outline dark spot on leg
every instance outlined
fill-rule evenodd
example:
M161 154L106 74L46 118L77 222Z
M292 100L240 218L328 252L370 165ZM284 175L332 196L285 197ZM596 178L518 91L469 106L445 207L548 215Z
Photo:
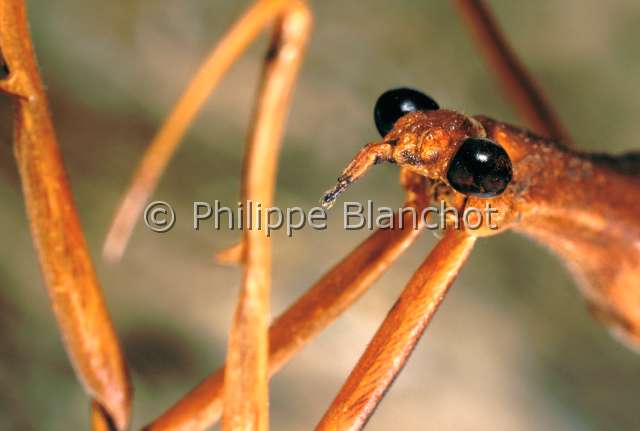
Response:
M271 46L267 51L266 55L265 56L265 61L268 62L272 62L277 56L279 50L277 46Z
M10 74L10 70L6 62L0 53L0 80L3 80L8 78Z
M112 418L111 417L103 407L104 406L98 405L98 408L101 414L105 421L109 431L117 431L117 428Z
M270 45L266 53L265 58L265 62L269 63L275 60L277 57L282 48L280 40L278 39L279 40L274 40Z

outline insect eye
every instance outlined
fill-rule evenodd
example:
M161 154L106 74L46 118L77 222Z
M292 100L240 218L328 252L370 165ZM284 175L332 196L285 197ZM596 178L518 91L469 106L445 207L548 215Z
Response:
M410 112L421 111L435 110L439 109L439 105L430 97L416 90L408 88L395 88L387 91L380 96L375 104L374 113L375 124L379 132L383 137L390 132L397 120Z
M448 183L456 190L465 194L481 197L493 197L502 193L506 188L512 179L512 163L505 150L491 140L478 138L467 138L460 147L450 163L447 174Z

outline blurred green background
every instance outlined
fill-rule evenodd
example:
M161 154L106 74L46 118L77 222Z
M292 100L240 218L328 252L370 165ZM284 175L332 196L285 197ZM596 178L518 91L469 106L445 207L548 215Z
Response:
M160 236L138 226L123 262L115 265L104 264L99 257L108 222L145 147L205 54L249 3L244 1L109 0L28 0L31 27L78 208L118 332L123 341L135 385L134 430L153 419L224 360L227 333L240 280L240 270L213 264L212 253L236 241L238 232L192 231L188 218L193 200L235 202L238 196L241 155L266 42L265 34L234 67L190 130L154 197L174 204L179 218L175 230ZM640 430L640 357L616 342L588 315L577 289L562 265L542 248L521 237L509 234L481 241L410 362L369 424L371 430ZM281 158L277 204L312 207L359 147L377 136L370 111L379 93L396 85L410 85L424 90L445 107L519 123L448 1L372 0L345 2L311 2L316 16L315 28L296 92ZM582 149L616 152L638 148L640 2L587 0L491 1L513 44L540 81ZM11 146L12 117L8 97L0 97L0 237L5 245L0 251L0 430L87 430L89 404L66 359L42 283L30 238ZM410 275L433 244L433 235L425 234L361 300L271 381L272 428L278 430L309 429L318 421ZM340 230L340 212L334 212L327 232L303 231L291 238L275 234L273 313L277 314L369 233ZM348 200L373 199L377 205L398 206L403 200L394 166L380 166L349 191Z

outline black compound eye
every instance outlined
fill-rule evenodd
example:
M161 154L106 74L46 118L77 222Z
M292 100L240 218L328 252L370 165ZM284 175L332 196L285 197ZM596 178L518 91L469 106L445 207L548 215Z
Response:
M456 190L465 194L481 197L493 197L502 193L506 188L512 179L512 163L506 151L500 146L488 139L476 138L467 138L463 143L450 163L447 174L448 183Z
M416 90L408 88L395 88L387 91L380 96L375 104L374 113L375 124L380 134L384 137L391 130L398 119L411 112L420 111L436 110L440 107L432 98Z

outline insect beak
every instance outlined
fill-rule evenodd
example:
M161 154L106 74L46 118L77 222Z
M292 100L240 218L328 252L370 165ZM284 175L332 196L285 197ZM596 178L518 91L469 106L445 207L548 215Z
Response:
M363 176L370 167L380 162L392 160L393 148L391 144L385 141L381 142L367 144L352 160L338 179L336 185L331 189L327 191L321 200L322 206L328 209L332 207L339 195L343 192L354 182Z

